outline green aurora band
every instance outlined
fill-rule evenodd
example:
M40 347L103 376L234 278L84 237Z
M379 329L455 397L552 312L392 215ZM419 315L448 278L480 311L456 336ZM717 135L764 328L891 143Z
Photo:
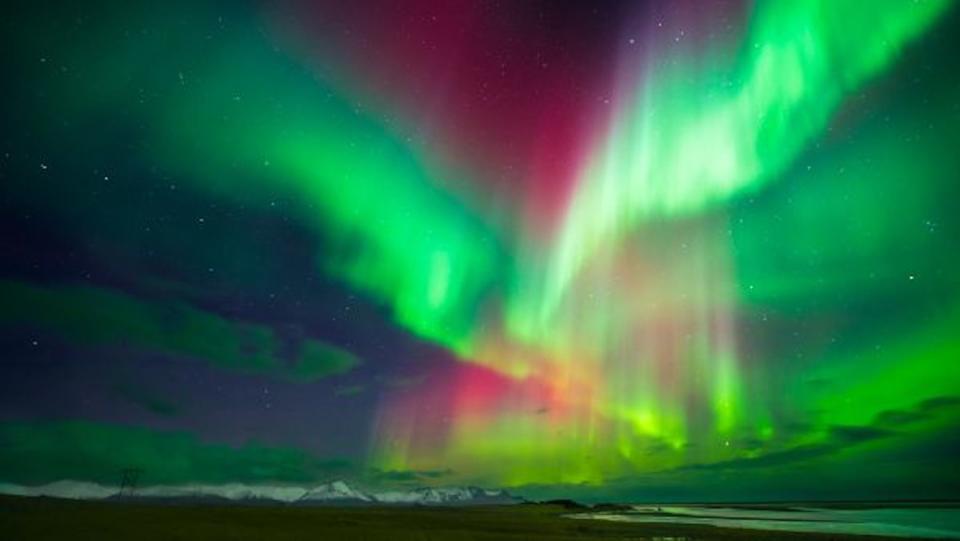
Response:
M62 85L58 74L45 79L46 136L55 141L61 117L90 126L140 85L156 90L127 109L147 127L141 157L204 194L264 211L279 206L318 236L317 269L382 306L397 325L452 352L465 366L486 375L435 383L447 400L449 425L431 425L441 415L400 389L384 396L367 463L384 471L451 469L460 480L512 486L555 483L601 484L625 476L764 460L802 449L827 449L840 440L862 449L887 448L893 439L859 437L853 426L887 433L894 413L932 411L931 400L960 393L955 332L960 326L959 288L949 235L922 237L922 223L948 224L960 159L949 141L960 140L960 115L934 119L930 111L955 102L948 89L923 108L915 104L892 108L888 118L855 125L849 140L811 158L809 147L827 133L837 114L868 84L881 78L952 7L948 0L903 1L802 0L758 3L742 42L702 52L666 42L652 59L623 58L625 72L641 73L620 90L612 122L590 149L561 223L549 240L521 228L524 220L479 202L481 180L429 145L407 139L391 111L365 107L340 77L319 72L240 28L227 29L214 50L184 65L159 52L204 50L212 45L170 23L121 52L108 47L124 37L122 27L109 19L89 33L97 38L73 44L71 36L25 35L18 39L63 51L67 64L86 65L90 84ZM350 353L310 341L315 374L290 374L274 364L270 331L249 326L258 337L258 355L235 360L223 323L183 307L183 325L165 336L156 313L111 293L84 289L64 293L95 305L102 299L133 318L116 326L102 308L92 309L109 331L65 308L58 318L30 311L30 323L98 342L130 334L243 371L300 379L346 371L359 363ZM2 292L58 303L43 289L2 282ZM958 421L957 411L910 425L931 433ZM127 8L124 20L162 21L161 8ZM903 142L898 134L916 129L917 118L931 121L927 141ZM879 318L877 309L892 297L904 300L907 311ZM228 342L213 349L198 344L193 331ZM26 187L24 197L47 198L40 188ZM840 305L839 297L854 298L853 308ZM73 436L83 425L63 425ZM6 432L34 434L20 426Z

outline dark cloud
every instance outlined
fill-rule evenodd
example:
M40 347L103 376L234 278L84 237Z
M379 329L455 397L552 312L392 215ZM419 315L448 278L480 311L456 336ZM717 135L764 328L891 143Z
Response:
M828 440L831 444L838 446L853 445L867 442L892 436L894 433L888 430L871 426L835 426L830 428Z
M806 461L828 455L836 451L836 447L829 444L819 443L798 446L784 451L772 452L752 458L740 458L712 463L694 464L680 468L682 470L737 470L776 467Z
M896 426L907 425L927 420L931 417L924 412L916 411L886 410L877 414L874 423L880 426L898 427Z
M738 470L781 467L823 458L851 448L859 444L886 438L893 436L894 432L871 426L834 426L829 428L825 437L819 442L801 445L786 450L769 452L750 458L740 458L712 463L691 465L680 468L680 470Z
M917 404L914 408L906 410L884 410L876 415L873 424L878 427L889 427L893 428L910 425L932 420L949 411L960 406L960 397L954 396L941 396L925 400Z
M922 402L919 406L920 410L929 412L938 410L951 409L951 408L960 407L960 396L942 396L929 399Z
M903 434L894 429L933 419L936 415L960 406L960 397L946 396L929 399L918 403L915 408L908 410L887 410L878 414L870 425L837 425L829 427L820 441L796 446L785 450L768 452L755 457L746 457L712 463L695 464L682 467L673 471L703 471L730 472L780 468L798 466L833 456L871 442L899 439ZM758 451L761 441L741 440L737 444L748 444L742 447ZM802 428L810 429L805 425L793 427L798 431Z
M141 300L119 291L85 286L43 286L22 282L0 281L0 294L7 302L0 304L0 325L35 327L54 332L75 343L94 345L125 344L133 347L196 358L221 368L246 373L262 374L283 379L306 382L349 371L360 363L358 358L343 349L306 337L296 344L297 354L291 358L285 358L281 353L284 347L283 338L269 326L228 320L214 313L197 309L185 303Z
M187 432L156 431L143 428L78 421L14 423L0 424L0 478L12 483L39 484L62 479L85 480L109 484L117 483L121 469L133 467L144 469L142 482L146 484L205 482L215 483L238 482L275 482L308 483L340 475L349 475L355 471L352 463L337 459L322 459L295 448L265 446L252 442L237 447L204 441Z

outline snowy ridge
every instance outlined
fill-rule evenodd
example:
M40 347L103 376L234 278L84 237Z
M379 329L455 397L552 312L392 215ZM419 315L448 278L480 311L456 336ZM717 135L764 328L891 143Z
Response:
M136 497L147 498L178 499L207 499L216 498L236 501L253 500L288 502L296 501L305 495L307 491L301 487L260 485L246 485L234 483L221 485L150 486L141 488L136 490Z
M510 503L517 500L503 490L487 490L474 487L442 487L440 488L419 488L411 490L384 492L376 494L377 501L383 503L428 504L453 504L476 503Z
M103 486L95 483L65 480L38 486L28 486L5 483L0 483L0 494L19 496L42 496L72 499L101 499L111 497L119 491L118 487Z
M235 483L219 485L208 484L186 485L157 485L137 488L134 498L180 501L223 500L238 502L267 502L306 505L338 504L433 505L465 505L517 503L523 501L502 490L491 490L474 487L425 487L387 491L367 492L351 486L345 481L339 480L308 488L284 485L250 485ZM0 483L0 494L23 496L42 496L75 499L105 499L118 497L119 488L115 486L105 486L89 482L66 480L39 486L28 486L5 483Z
M342 481L334 481L334 482L318 486L306 492L298 501L303 502L334 501L349 501L372 502L376 501L374 497L351 487L346 483Z

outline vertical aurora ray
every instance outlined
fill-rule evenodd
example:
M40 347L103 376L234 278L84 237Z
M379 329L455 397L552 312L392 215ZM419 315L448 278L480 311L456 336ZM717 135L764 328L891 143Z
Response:
M932 23L946 8L949 2L883 2L874 9L864 10L858 2L822 2L808 1L761 4L753 17L750 33L741 45L742 57L738 67L719 68L707 61L708 69L666 63L646 77L639 90L624 99L625 110L584 170L546 271L548 275L536 317L545 323L554 305L591 254L603 244L615 244L622 233L654 218L687 215L776 178L811 138L821 131L844 96L891 62L906 43Z
M600 482L627 472L656 471L685 464L720 462L783 449L822 437L823 431L792 436L781 427L794 425L803 401L788 405L760 389L770 385L759 368L745 375L736 322L750 313L740 302L754 292L737 281L751 269L738 269L732 217L721 205L776 180L813 139L820 135L845 97L892 63L904 47L945 12L947 2L888 2L864 12L857 2L808 2L761 3L753 15L737 61L730 63L722 51L707 51L703 58L652 62L637 90L620 99L623 109L587 160L555 242L548 247L534 246L519 264L503 322L504 334L490 353L473 359L515 376L515 386L492 404L454 415L461 430L445 434L447 450L441 462L469 470L471 465L497 461L495 479L513 484L544 482ZM392 467L430 467L433 461L410 449L391 458ZM532 380L563 391L553 403L524 389ZM461 393L472 394L479 383L460 381ZM385 428L382 442L404 439ZM559 426L549 421L557 411L565 411ZM468 420L478 415L490 417L480 425ZM742 441L760 442L744 451ZM956 389L950 377L943 392Z

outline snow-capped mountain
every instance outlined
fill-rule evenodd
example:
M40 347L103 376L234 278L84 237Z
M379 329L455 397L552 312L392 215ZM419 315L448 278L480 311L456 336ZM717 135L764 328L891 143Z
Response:
M520 500L501 490L487 490L475 487L423 487L406 490L399 490L368 492L352 487L344 481L337 481L310 489L297 503L359 503L397 505L465 505L507 503L516 503Z
M382 492L375 494L376 500L381 503L392 504L446 505L508 503L515 503L520 501L503 490L488 490L475 487L441 487L437 488L425 487L410 490Z
M364 502L371 503L377 501L374 497L350 486L345 481L336 481L329 483L317 486L305 492L297 501L299 503L322 502Z
M256 485L248 485L233 483L222 485L150 486L136 489L136 497L144 498L209 500L213 499L222 499L236 501L260 501L291 502L296 501L303 497L307 492L305 488L290 486Z
M363 505L473 505L518 503L522 500L502 490L490 490L473 487L423 487L399 490L369 492L354 487L341 479L309 488L280 485L250 485L234 483L219 485L206 484L186 485L159 485L139 487L131 497L172 502L206 502L229 501L244 503L268 503L306 505L331 505L340 504ZM114 486L105 486L94 483L66 480L40 486L28 486L0 483L0 494L24 496L44 496L75 499L101 499L118 498L119 488Z

